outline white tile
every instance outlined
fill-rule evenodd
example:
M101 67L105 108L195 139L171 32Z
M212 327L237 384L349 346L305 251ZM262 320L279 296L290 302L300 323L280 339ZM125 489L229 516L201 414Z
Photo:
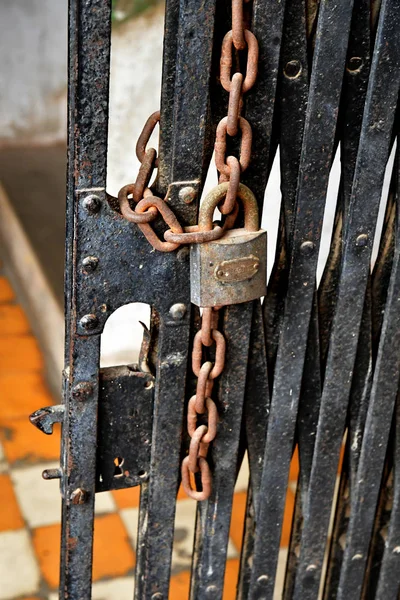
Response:
M102 492L95 495L95 514L101 514L108 513L116 511L116 506L114 498L111 492Z
M34 528L59 522L61 515L61 498L59 488L59 480L55 480L45 481L42 477L42 471L46 468L58 468L58 463L51 464L48 463L26 468L12 470L11 475L19 504L24 517L30 527Z
M92 600L132 600L134 587L134 577L122 577L94 583L92 587ZM59 600L58 594L54 593L49 596L47 600Z
M134 588L134 577L126 577L122 578L117 578L102 582L97 582L93 584L92 593L92 600L132 600Z
M273 599L276 600L281 600L283 592L285 575L286 570L286 566L288 554L288 548L281 548L279 552L278 565L277 567L276 580Z
M120 510L120 514L132 544L135 549L136 544L137 532L137 528L139 512L139 508L129 508Z
M38 589L40 576L38 566L36 562L28 533L25 529L0 533L0 599L3 600L22 596L23 595L35 595Z
M247 491L248 487L249 479L249 469L248 456L246 451L238 476L235 487L235 492L242 491Z

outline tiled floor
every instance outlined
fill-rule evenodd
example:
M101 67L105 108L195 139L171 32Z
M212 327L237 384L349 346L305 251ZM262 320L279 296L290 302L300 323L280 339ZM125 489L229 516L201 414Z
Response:
M17 302L9 283L0 270L0 563L0 600L57 600L60 526L60 499L57 481L45 481L40 477L43 469L58 465L60 430L56 427L53 436L43 435L28 422L28 414L53 402L42 377L42 357L25 316ZM99 494L96 498L96 511L93 574L93 600L131 600L135 562L135 544L139 491L135 488L116 492ZM195 507L195 503L180 492L178 498L170 600L184 600L188 593ZM239 561L246 496L247 473L242 469L235 495L227 563L225 600L234 600ZM287 502L285 522L282 540L282 557L288 543L294 495L290 488ZM297 470L294 465L293 479Z

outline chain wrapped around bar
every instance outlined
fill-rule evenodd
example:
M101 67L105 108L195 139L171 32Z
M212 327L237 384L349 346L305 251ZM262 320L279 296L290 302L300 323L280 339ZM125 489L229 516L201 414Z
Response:
M217 127L215 145L215 161L219 174L219 183L229 182L226 195L219 205L220 212L225 216L224 224L211 223L211 228L202 228L198 225L183 228L164 199L154 197L148 187L154 168L158 166L157 153L153 148L146 147L154 128L161 118L158 111L149 117L137 142L136 154L141 164L136 182L122 187L118 195L122 216L137 225L153 247L159 251L168 252L177 249L181 244L204 243L221 238L227 229L233 227L238 211L237 199L241 174L250 165L252 142L252 130L250 124L241 114L243 103L243 94L252 88L257 78L259 48L257 38L245 27L244 6L250 0L232 0L232 29L223 38L220 62L220 80L223 87L229 94L228 115L221 119ZM199 501L207 499L211 495L212 475L206 458L210 442L215 438L218 418L217 408L211 397L214 379L222 373L225 361L225 339L217 327L219 310L207 307L203 309L201 329L194 338L192 358L193 373L198 377L196 394L189 400L187 422L188 430L191 440L188 456L183 461L181 470L183 487L189 496ZM233 54L247 49L246 73L235 72L232 76ZM227 136L234 137L241 131L239 158L231 155L226 156ZM164 241L160 240L150 223L157 218L159 213L170 228L164 233ZM204 347L209 347L215 342L215 364L208 361L201 364ZM201 477L202 491L195 491L191 485L190 474L200 473ZM207 413L207 425L202 423L197 427L198 417ZM134 211L130 205L129 196L136 205ZM235 60L235 64L240 64L240 60Z
M241 174L249 165L251 157L252 131L250 124L241 114L243 103L243 93L249 91L256 81L258 61L258 42L254 35L245 28L243 16L243 4L249 0L232 0L232 30L227 33L223 39L220 63L220 81L225 90L229 92L228 115L219 122L216 132L215 151L215 163L220 174L219 183L230 181L228 191L219 208L223 215L237 214L237 198ZM187 420L188 432L191 438L189 453L182 463L182 485L187 495L198 501L206 500L210 496L212 487L212 475L206 459L210 442L215 438L218 415L216 406L211 397L214 379L220 375L223 369L225 360L225 340L221 332L217 330L218 318L218 311L212 308L203 308L201 329L196 335L193 342L192 367L194 374L198 377L196 393L189 401ZM237 52L248 49L246 75L236 71L231 78L233 47ZM241 130L240 154L239 159L231 155L226 158L227 136L234 137ZM208 361L201 364L203 348L211 346L215 342L215 365ZM199 472L201 476L202 490L197 492L191 487L190 475ZM196 428L198 415L207 414L208 425L201 424ZM167 235L166 239L179 241L181 233L177 236Z
M228 110L228 115L221 120L217 127L215 147L215 163L220 174L219 183L229 181L230 185L225 200L218 206L223 215L229 214L234 210L241 173L246 170L250 162L252 141L252 130L250 124L241 114L243 103L243 94L252 88L257 78L259 46L257 40L253 33L246 29L244 19L244 5L249 0L232 0L232 30L225 35L222 44L220 64L220 79L222 87L229 93ZM245 77L241 72L235 72L231 78L233 60L233 51L243 51L247 48L247 60ZM231 155L226 158L227 136L235 137L240 130L242 135L239 159Z
M168 252L175 250L182 244L204 243L221 238L224 234L225 229L232 227L238 209L236 201L241 174L249 165L251 156L252 132L250 124L241 114L243 103L243 94L252 88L257 78L259 48L257 39L252 32L245 28L243 5L249 0L232 0L232 30L225 35L222 44L220 64L220 81L225 90L229 92L228 115L221 120L217 127L215 145L215 163L220 174L219 183L229 181L229 187L225 198L219 206L221 213L227 218L223 226L214 223L211 231L200 231L197 226L182 228L170 209L165 199L154 197L148 187L153 171L159 165L155 148L147 148L147 144L160 118L160 111L155 112L149 117L137 142L136 154L141 164L135 183L124 186L118 195L122 216L137 225L153 247L159 251ZM231 78L234 51L242 51L247 48L246 75L236 71ZM235 137L241 130L240 159L230 155L226 158L227 136ZM170 228L164 233L164 241L160 240L150 224L157 217L159 213ZM136 205L134 210L130 207L129 196Z

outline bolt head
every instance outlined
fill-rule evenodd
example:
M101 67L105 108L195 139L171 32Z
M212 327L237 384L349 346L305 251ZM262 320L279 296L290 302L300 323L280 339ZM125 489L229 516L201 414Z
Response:
M317 570L315 569L317 568L315 564L311 564L307 566L306 571L306 572L310 572L311 573Z
M284 72L285 76L289 79L295 79L299 77L302 71L302 66L300 61L296 59L290 61L286 64L284 68Z
M73 387L72 392L72 396L75 400L80 401L84 401L86 400L92 395L93 391L93 385L89 382L79 382Z
M99 261L98 257L92 256L86 256L82 261L82 265L83 267L85 272L91 272L95 271L98 265Z
M183 202L187 204L191 204L195 199L197 195L196 189L191 186L187 186L182 188L179 192L179 199L183 201Z
M352 57L348 60L347 69L349 71L352 73L358 72L360 71L363 64L363 61L361 57Z
M315 246L313 242L309 240L303 241L300 247L300 250L303 255L308 256L312 254L314 250Z
M83 201L82 204L88 213L93 214L98 213L101 207L101 201L99 197L97 195L91 194L92 195L88 195Z
M218 589L216 585L209 585L206 589L206 593L208 597L213 598L211 597L215 597L218 592Z
M81 488L77 488L77 489L73 491L70 497L72 504L78 505L83 504L87 501L88 497L88 492L84 490Z
M53 468L51 469L45 469L42 473L42 478L45 480L60 479L62 476L62 472L60 468Z
M163 594L159 592L156 592L158 593L154 593L151 597L151 600L163 600Z
M169 312L171 316L174 320L179 320L183 319L187 311L187 308L185 304L181 303L176 303L178 304L175 304L171 307Z
M98 324L98 318L93 314L88 314L83 316L80 320L80 324L82 328L88 330L92 330L96 328Z
M365 233L357 236L356 241L356 246L361 248L366 246L368 242L368 234L366 234Z

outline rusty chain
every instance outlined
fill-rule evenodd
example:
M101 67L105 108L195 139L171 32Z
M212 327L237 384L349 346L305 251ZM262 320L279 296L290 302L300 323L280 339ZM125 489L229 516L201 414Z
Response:
M247 169L250 163L252 144L252 131L250 123L241 115L244 94L252 88L257 78L259 49L257 39L245 24L245 6L250 0L232 0L232 28L223 38L220 62L220 83L229 94L227 116L221 119L217 127L215 145L215 162L219 175L219 184L228 182L225 195L219 203L219 209L226 219L222 226L209 220L206 227L198 225L183 228L165 200L154 196L148 186L154 170L159 165L155 148L147 148L147 144L160 118L160 112L153 113L146 122L136 146L136 154L141 164L136 182L122 187L118 196L122 216L137 225L153 247L161 252L171 252L182 244L205 243L221 238L226 230L233 226L238 212L238 197L241 173ZM211 495L212 483L211 470L206 459L210 443L214 440L217 432L218 413L216 405L211 397L214 381L224 370L226 347L224 335L218 330L218 308L203 308L201 327L194 339L192 354L192 368L197 380L196 393L188 402L187 427L191 440L188 454L183 461L181 469L183 487L188 496L198 501L206 500ZM234 52L238 53L247 49L247 59L245 76L239 71L232 74ZM227 136L235 137L241 133L239 156L227 155ZM164 242L159 238L150 223L161 215L169 228L164 234ZM204 350L215 344L215 360L202 363ZM191 476L199 472L202 490L198 491L192 487Z
M243 95L253 87L257 77L259 48L257 40L253 33L246 28L244 20L244 5L250 0L232 0L232 28L225 36L222 43L220 63L220 79L222 87L229 93L228 108L228 115L221 120L217 127L215 145L215 161L219 174L219 183L230 181L225 199L218 205L223 216L237 215L236 201L241 173L247 169L251 160L252 132L250 124L241 114L243 103ZM153 196L147 186L158 163L157 153L154 148L147 148L147 144L160 118L158 110L149 117L137 141L136 154L141 164L135 183L124 186L118 195L122 215L131 222L136 223L151 245L159 251L168 252L175 250L182 244L204 243L221 238L227 228L232 226L233 219L228 220L222 227L215 223L210 231L200 231L198 225L182 228L168 207L166 200ZM235 72L231 77L234 50L238 52L247 49L246 73ZM240 152L239 159L231 155L226 157L227 136L234 137L241 132ZM164 234L164 241L160 240L150 224L160 213L169 228ZM136 204L133 210L130 201Z
M187 420L188 433L191 438L188 456L183 460L181 470L183 488L188 496L198 501L206 500L211 493L212 477L208 463L206 459L209 445L215 437L217 432L218 413L216 405L211 397L214 381L223 371L225 362L226 344L223 334L217 329L219 314L217 308L203 308L201 329L196 334L193 342L192 359L192 369L197 378L196 394L190 398L188 405ZM215 343L215 362L206 361L202 365L203 350L212 346ZM200 472L202 490L198 491L192 488L191 475ZM203 419L206 414L207 424L196 425L199 417Z
M252 132L250 124L241 114L243 103L243 95L254 85L257 75L258 53L258 42L254 35L244 26L243 5L246 0L232 0L232 30L225 35L222 45L220 65L220 81L225 90L229 92L228 115L219 122L216 132L215 151L215 163L220 174L219 183L229 182L227 194L219 206L221 213L225 215L237 214L237 198L241 174L249 165L251 156ZM218 412L215 404L211 397L214 381L224 370L226 346L224 335L218 330L218 310L211 308L203 308L201 328L194 338L192 356L192 369L197 378L196 394L189 400L187 419L188 432L191 439L188 456L183 460L181 471L183 488L188 496L198 501L206 500L210 496L212 488L212 475L206 459L210 442L215 438L217 431ZM247 47L248 52L245 78L241 72L234 73L231 80L233 46L238 51ZM231 155L226 158L227 136L233 137L238 134L240 129L241 135L239 159ZM215 363L208 361L201 364L204 349L215 344ZM191 483L191 474L200 473L202 491L194 490ZM207 426L203 423L197 426L197 419L207 413ZM173 238L178 241L180 235Z

